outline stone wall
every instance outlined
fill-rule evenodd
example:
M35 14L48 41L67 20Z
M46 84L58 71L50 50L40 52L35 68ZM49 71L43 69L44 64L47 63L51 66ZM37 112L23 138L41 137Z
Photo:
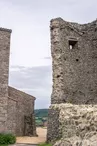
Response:
M35 137L36 133L35 119L34 114L34 103L35 97L29 95L25 93L11 87L9 87L8 90L9 97L8 100L8 120L7 118L8 131L15 134L19 136L24 136L22 135L30 136L34 135Z
M11 30L2 28L0 28L0 133L5 132L10 132L16 135L21 136L25 135L28 136L36 135L36 130L34 112L34 104L35 98L25 93L8 86L9 70L9 65L10 47L10 40Z
M5 132L7 129L6 125L7 115L7 107L8 91L8 81L9 65L9 60L10 40L11 30L0 28L0 132Z
M48 115L49 119L48 117L48 127L47 134L48 138L47 136L47 142L50 142L55 141L62 137L62 131L60 129L60 123L59 119L60 113L60 109L55 106L52 107L51 105L49 108Z
M88 24L82 25L74 23L71 23L64 21L60 18L51 21L51 47L53 70L53 87L52 96L51 98L52 104L57 103L63 103L70 102L76 104L82 104L82 103L86 104L91 103L97 103L97 52L97 21ZM70 46L72 46L72 49L70 49Z
M97 20L90 23L81 25L76 23L67 22L60 18L56 18L51 20L50 28L51 30L51 52L52 56L53 76L53 85L51 99L51 104L50 108L54 111L50 113L49 112L48 124L48 128L47 141L54 141L58 139L62 133L61 129L60 131L60 126L56 126L59 128L57 129L55 125L58 125L63 124L59 122L60 112L57 115L57 110L62 110L58 108L54 108L55 103L58 107L63 103L65 104L70 103L74 106L74 110L77 104L78 106L82 105L84 109L88 108L89 104L93 105L94 107L97 103ZM67 128L67 133L69 133L69 128ZM66 111L68 110L67 105L65 109ZM78 114L79 110L79 107L78 110L75 114ZM75 129L70 128L70 132L71 131ZM70 110L71 114L74 111ZM54 113L54 115L52 116L53 112ZM64 121L64 117L63 115L63 119ZM66 135L66 133L63 134ZM86 107L84 106L87 105ZM67 117L68 119L68 114ZM56 123L55 121L56 118ZM84 125L83 121L82 122ZM65 130L65 125L64 128Z
M59 142L55 142L57 143L54 145L58 145L58 143L63 144L67 146L90 146L96 146L97 144L97 105L83 105L65 104L59 104L51 106L54 109L56 109L60 111L59 115L59 119L60 127L58 128L61 132L62 133L62 137L60 141L59 139Z

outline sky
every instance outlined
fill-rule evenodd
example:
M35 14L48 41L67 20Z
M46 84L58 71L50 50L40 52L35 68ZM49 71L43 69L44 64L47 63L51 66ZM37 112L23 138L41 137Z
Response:
M9 85L21 90L32 95L36 97L35 106L35 108L39 109L40 108L48 108L50 104L52 88L52 65L50 47L50 30L49 28L50 24L50 20L53 18L60 17L67 21L71 21L81 23L87 23L92 21L96 19L97 17L97 0L0 0L0 27L8 28L12 29L11 41L10 56L10 68L9 81Z

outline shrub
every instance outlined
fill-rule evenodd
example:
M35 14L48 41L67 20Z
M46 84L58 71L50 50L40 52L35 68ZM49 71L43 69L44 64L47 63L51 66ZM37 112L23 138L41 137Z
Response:
M16 141L16 137L14 135L10 134L0 134L0 144L14 144Z

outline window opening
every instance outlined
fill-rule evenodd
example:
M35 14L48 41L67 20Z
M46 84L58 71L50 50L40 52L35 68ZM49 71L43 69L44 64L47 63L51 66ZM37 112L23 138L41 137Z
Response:
M69 40L69 49L71 50L75 48L77 44L77 41L75 40Z

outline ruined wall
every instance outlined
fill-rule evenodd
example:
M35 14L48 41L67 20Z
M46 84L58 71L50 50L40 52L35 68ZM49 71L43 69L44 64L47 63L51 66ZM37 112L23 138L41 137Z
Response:
M97 104L97 20L91 23L80 25L81 24L67 22L60 18L55 19L51 20L51 27L50 25L51 31L51 52L52 56L53 76L53 86L51 100L51 104L52 112L49 111L49 115L52 115L54 112L55 114L55 108L52 108L53 104L59 104L64 103L64 107L66 102L67 103L71 103L75 106L77 104ZM57 116L56 113L52 118L49 116L49 121L53 120L52 121L52 126L50 122L48 123L48 127L49 131L53 129L53 132L48 132L47 141L51 141L58 138L58 135L60 135L60 132L56 134L56 129L57 128L52 128L57 124L58 126L59 124L58 129L60 129L59 118L57 118L56 122L53 118ZM55 132L54 138L53 140L53 135Z
M65 22L60 18L51 21L51 47L53 62L53 87L52 98L52 103L63 103L68 102L77 103L81 104L82 103L88 104L86 103L93 103L97 102L97 90L96 92L97 86L97 66L96 61L97 63L97 21L95 21L89 24L85 25L80 25L73 23ZM72 48L74 49L70 49L70 44L75 43Z
M7 106L8 90L8 81L9 65L9 56L10 44L10 40L11 30L0 28L0 132L5 132L7 129L6 125L7 115Z
M29 136L36 135L35 116L34 118L34 105L35 97L33 97L25 93L11 87L9 87L8 90L9 95L8 104L8 118L7 123L9 132L11 132L19 136L23 136L24 135Z
M63 104L53 104L51 107L52 111L53 109L58 111L59 109L59 115L58 119L59 127L61 128L57 128L56 131L57 133L57 131L62 133L61 138L60 140L60 137L56 139L57 143L56 141L55 146L63 145L70 146L96 146L97 144L97 105L87 104L78 105L67 103ZM55 137L58 134L53 133ZM54 140L52 136L53 142ZM55 128L55 125L54 126Z
M81 26L79 24L78 34L76 31L69 29L71 28L65 29L63 29L63 36L64 40L62 43L64 47L63 46L64 53L63 58L64 56L64 65L63 63L64 70L63 74L64 84L64 97L63 102L68 102L76 104L96 104L97 102L97 30L95 29L97 26L96 21L86 26L85 25ZM77 41L75 46L70 51L69 45L69 41L73 39Z

